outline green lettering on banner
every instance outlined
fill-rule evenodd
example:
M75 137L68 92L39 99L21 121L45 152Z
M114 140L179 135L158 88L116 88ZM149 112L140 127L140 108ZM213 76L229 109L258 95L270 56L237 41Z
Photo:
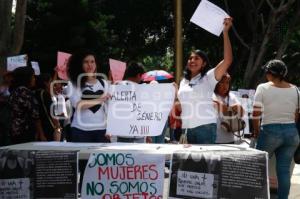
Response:
M96 166L102 166L109 165L109 163L112 163L112 165L122 165L125 163L128 165L133 165L134 163L134 159L132 156L132 154L125 154L121 153L113 154L106 154L101 153L97 154L97 156L94 154L92 154L93 158L93 161L88 164L89 168L92 168Z
M98 195L102 195L104 191L104 185L102 183L98 182L99 183L92 182L91 183L87 183L86 188L86 193L87 195L91 195L94 196L95 194Z

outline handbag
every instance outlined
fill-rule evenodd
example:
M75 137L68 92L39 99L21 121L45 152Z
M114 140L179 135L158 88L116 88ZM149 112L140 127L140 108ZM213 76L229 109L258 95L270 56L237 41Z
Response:
M54 131L53 134L53 140L56 141L60 141L61 137L61 133L60 132L61 128L60 127L56 127L49 115L49 114L45 105L43 94L44 94L44 90L41 90L40 95L40 99L41 97L42 104L45 114L47 117L50 124ZM59 128L59 132L58 130Z
M187 135L187 129L184 130L186 131L182 134L181 135L179 140L179 144L188 144Z
M229 105L229 96L228 94L228 98L227 107L228 107L227 111L220 116L220 121L221 127L225 132L232 133L239 132L245 128L246 126L246 124L244 120L236 113L235 113Z
M294 154L294 160L296 164L300 164L300 142ZM299 108L300 110L299 103L299 91L297 87L296 86L297 96L297 102L298 104L297 109L298 114L299 112ZM300 133L299 131L300 129L298 129L298 132L300 138Z

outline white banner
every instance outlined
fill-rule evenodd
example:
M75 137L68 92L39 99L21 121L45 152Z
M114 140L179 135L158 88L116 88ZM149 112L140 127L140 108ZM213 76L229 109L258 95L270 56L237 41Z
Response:
M28 178L17 178L13 179L0 179L0 198L7 199L11 199L15 198L22 199L30 199L30 179Z
M109 101L108 109L107 132L113 135L132 136L156 136L161 134L167 121L169 114L174 102L175 92L175 87L171 84L144 84L138 85L115 85L111 86L110 93L112 97Z
M27 66L27 59L28 59L26 54L22 55L9 57L7 57L7 71L12 71L17 68L19 67L23 67Z
M141 153L115 153L111 152L109 153L94 153L90 155L84 174L81 192L81 199L88 199L111 198L127 199L130 198L142 198L146 199L155 198L163 198L164 175L165 159L165 154L147 154L147 158L145 158L145 154Z

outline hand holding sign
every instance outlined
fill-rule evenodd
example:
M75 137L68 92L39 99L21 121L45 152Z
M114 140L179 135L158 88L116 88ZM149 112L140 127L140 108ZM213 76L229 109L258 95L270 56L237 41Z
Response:
M223 23L224 27L223 28L223 32L226 31L224 32L228 32L230 29L232 25L232 22L233 18L229 17L227 18L225 18Z

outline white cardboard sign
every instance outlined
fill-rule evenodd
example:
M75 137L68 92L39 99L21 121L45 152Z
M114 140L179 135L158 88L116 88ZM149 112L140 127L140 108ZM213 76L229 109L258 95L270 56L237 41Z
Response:
M109 100L108 107L107 132L113 135L128 136L156 136L161 134L166 123L169 114L174 102L175 92L175 87L171 84L138 84L136 85L112 85L110 88L111 100Z
M27 66L27 60L28 58L26 54L22 55L15 56L9 57L7 57L7 71L12 71L19 67L23 67Z
M200 27L217 36L220 36L223 30L223 23L225 18L230 16L226 13L226 12L217 6L206 0L202 0L198 7L197 8L190 21L194 23Z

